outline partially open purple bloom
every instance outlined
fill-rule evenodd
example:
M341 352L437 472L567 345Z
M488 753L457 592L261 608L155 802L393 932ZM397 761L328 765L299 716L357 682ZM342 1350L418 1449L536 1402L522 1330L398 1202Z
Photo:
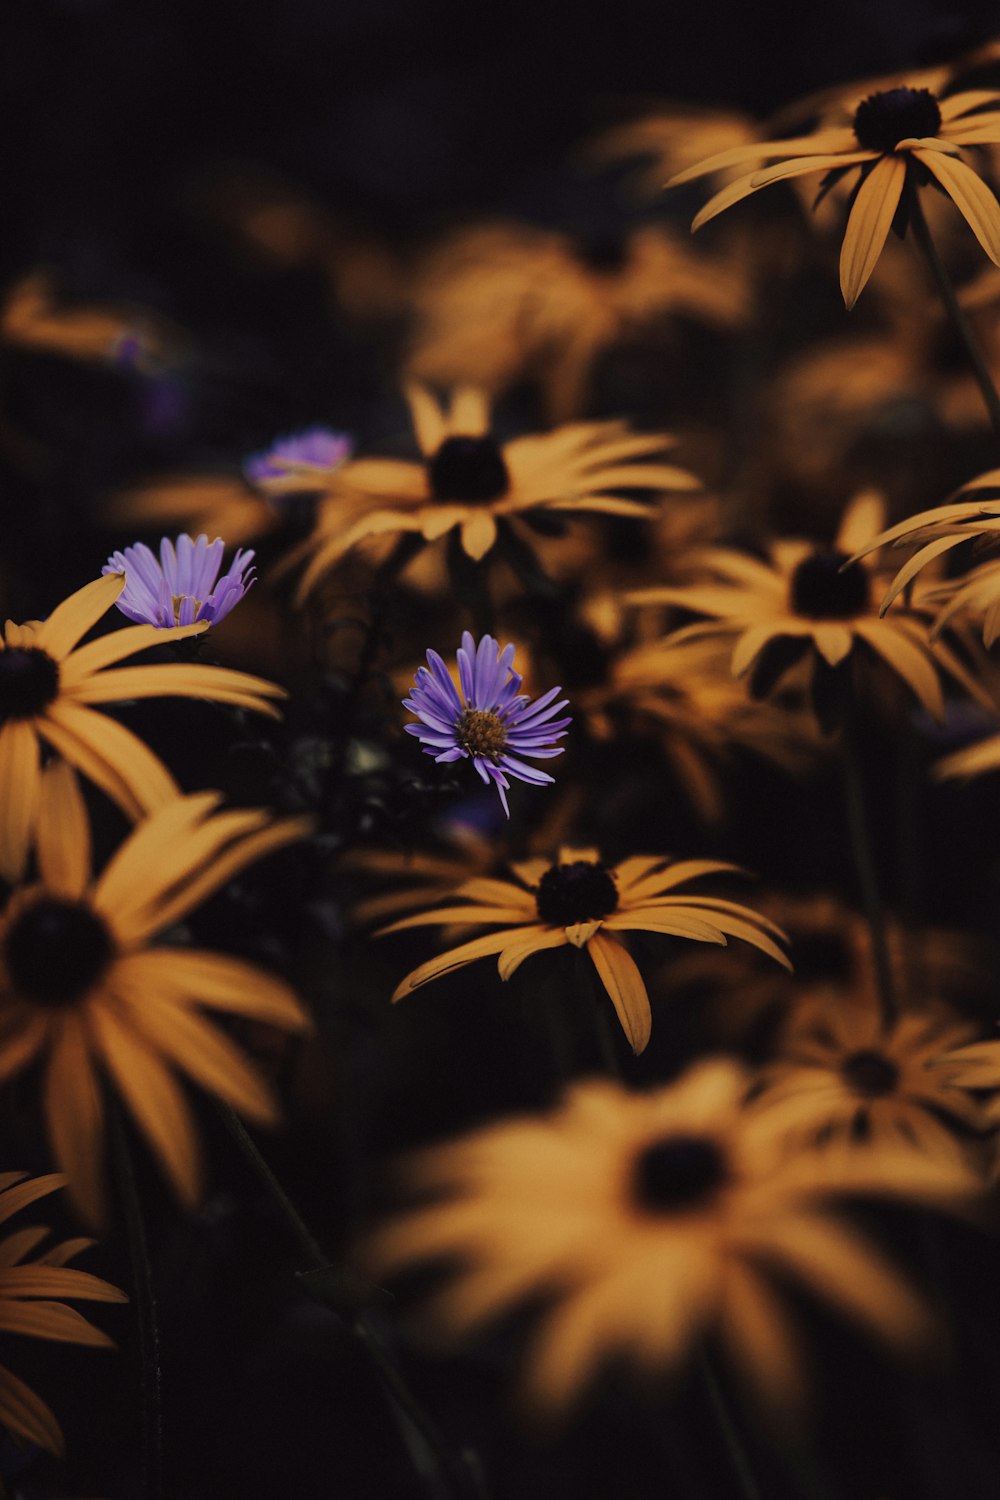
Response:
M553 742L563 737L572 718L552 719L569 701L555 701L561 689L557 685L532 703L528 696L517 694L523 678L512 667L515 647L508 644L501 653L495 638L486 634L477 646L471 633L463 632L462 647L457 653L461 692L457 690L442 658L434 650L427 650L428 666L417 669L414 690L404 704L420 721L405 726L407 732L420 738L423 750L440 763L469 757L484 783L495 783L505 814L510 815L505 791L509 788L508 775L537 786L553 782L553 776L525 763L521 757L552 758L564 750Z
M238 549L225 575L218 577L226 544L219 537L210 543L204 534L195 540L183 533L173 543L168 537L161 540L159 562L150 548L141 542L114 553L102 570L102 574L125 573L126 584L117 601L117 608L136 623L148 623L161 628L192 624L202 619L216 625L233 609L252 585L255 576L250 566L255 551Z
M301 432L278 437L268 449L249 457L244 464L244 473L251 484L267 486L268 481L281 480L301 481L297 487L307 490L321 474L336 468L350 457L353 445L348 435L317 426Z

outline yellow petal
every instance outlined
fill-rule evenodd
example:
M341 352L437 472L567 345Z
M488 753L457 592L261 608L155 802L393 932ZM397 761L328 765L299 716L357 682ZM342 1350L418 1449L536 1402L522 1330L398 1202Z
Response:
M994 264L1000 265L1000 203L979 176L963 162L937 152L918 150L912 154L924 164L945 190L968 223L985 251Z
M209 622L204 620L188 626L161 628L150 625L133 625L107 634L73 651L60 665L60 683L63 688L138 651L166 643L202 634L208 629Z
M651 1030L651 1011L647 991L641 975L631 956L620 942L609 934L598 932L589 941L588 950L603 984L611 999L626 1036L635 1054L641 1053L648 1043Z
M881 253L899 202L906 174L906 162L902 156L888 155L880 159L860 185L846 227L840 261L840 280L843 297L848 310L852 308L870 276Z
M82 897L90 880L91 850L89 821L75 771L67 762L60 759L52 762L46 769L42 781L37 834L39 869L46 886L55 894L71 899Z
M166 767L142 741L123 725L103 714L96 713L79 703L54 702L37 722L38 732L67 760L104 791L130 819L135 820L145 812L179 796L180 791Z
M61 1014L53 1025L54 1035L45 1074L44 1091L45 1115L54 1153L68 1180L68 1190L89 1222L99 1224L104 1220L106 1195L103 1157L104 1109L100 1089L92 1064L83 1021L75 1011Z
M34 727L28 720L9 720L0 729L0 876L15 884L23 877L37 818L40 786L40 767L38 743Z
M101 577L86 585L56 607L48 619L39 626L34 643L59 662L68 654L85 633L113 606L125 586L124 574L109 574Z
M461 530L461 539L463 548L467 555L478 562L494 545L497 537L497 524L492 514L485 510L477 513L463 523Z
M233 704L275 717L280 716L268 699L287 697L285 690L261 678L227 668L181 663L172 663L120 668L102 672L71 685L65 690L64 701L92 704L165 696L186 696Z

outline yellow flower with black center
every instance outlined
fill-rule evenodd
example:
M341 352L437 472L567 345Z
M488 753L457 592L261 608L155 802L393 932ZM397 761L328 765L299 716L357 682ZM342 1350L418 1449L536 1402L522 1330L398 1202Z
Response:
M180 794L178 786L162 761L124 725L92 710L95 705L159 696L198 697L278 717L273 701L287 696L282 688L261 678L229 669L190 662L107 668L143 649L202 633L208 622L167 628L135 624L79 646L82 636L113 606L125 586L125 574L108 574L83 587L60 604L44 622L18 625L8 619L0 643L0 876L15 883L23 874L38 813L41 782L41 741L68 761L105 792L132 821Z
M989 89L970 89L940 98L927 88L902 85L876 91L856 105L852 117L802 136L737 146L711 156L674 175L665 186L672 187L730 168L754 162L754 169L719 190L696 216L691 227L695 230L734 204L771 183L824 172L826 188L854 167L861 171L844 235L840 265L841 287L846 305L852 308L878 260L908 184L912 190L933 182L952 199L993 263L1000 265L1000 204L979 175L961 158L962 149L1000 143L1000 93ZM771 167L761 164L779 158Z
M493 549L504 526L525 544L518 522L543 512L552 517L593 514L646 519L655 517L653 506L621 495L620 491L691 491L701 487L693 475L673 464L648 460L672 446L667 435L630 433L623 421L573 423L546 434L516 438L502 444L490 434L488 401L481 391L468 387L457 389L444 409L424 386L412 383L406 390L423 463L374 458L348 461L338 469L332 492L318 502L314 533L287 561L308 559L297 592L301 601L349 551L371 539L411 536L416 544L432 543L453 533L465 557L479 562ZM353 521L344 506L356 514L358 501L367 498L366 514Z
M23 1227L0 1241L0 1331L60 1342L97 1347L115 1347L109 1337L58 1298L112 1303L126 1303L127 1296L108 1282L66 1264L94 1242L82 1237L53 1245L29 1260L50 1233L45 1227ZM59 1456L64 1451L63 1437L57 1420L45 1402L8 1370L0 1365L0 1423L18 1442L33 1443ZM30 1180L25 1172L0 1173L0 1222L65 1185L65 1177L56 1173Z
M425 1152L412 1163L408 1176L413 1188L436 1197L384 1226L369 1243L368 1258L378 1274L429 1261L447 1261L449 1277L427 1311L430 1322L446 1339L465 1336L521 1304L545 1302L527 1356L526 1395L533 1409L559 1415L580 1397L608 1356L622 1356L649 1373L681 1367L707 1334L719 1340L752 1390L784 1408L800 1406L806 1377L797 1335L778 1290L783 1279L798 1283L891 1344L911 1348L927 1337L931 1324L923 1304L877 1250L830 1212L839 1196L876 1193L919 1204L947 1204L975 1191L974 1179L957 1165L881 1148L818 1152L788 1148L787 1131L809 1117L812 1101L746 1105L749 1076L732 1062L709 1059L668 1087L633 1095L607 1081L578 1084L549 1117L511 1119Z
M972 1027L938 1008L927 1013L905 1013L886 1031L877 1003L810 1005L789 1032L776 1063L767 1070L769 1096L776 1099L812 1097L824 1111L810 1126L818 1137L833 1140L847 1137L879 1143L914 1147L933 1157L962 1161L970 1134L984 1125L984 1115L974 1099L937 1065L974 1034Z
M222 797L213 791L175 798L141 822L93 878L87 816L73 770L60 761L44 772L38 824L38 882L14 891L0 920L0 1078L9 1078L39 1058L43 1060L43 1107L53 1150L79 1206L93 1222L103 1218L104 1074L112 1080L184 1203L193 1204L199 1192L199 1151L191 1113L172 1071L174 1067L257 1123L272 1123L278 1112L271 1091L228 1038L200 1014L201 1005L296 1031L309 1026L298 1000L284 983L243 961L210 951L153 947L150 940L179 921L250 863L304 835L308 819L273 820L261 810L217 810Z
M709 637L733 640L731 667L735 677L748 676L751 694L765 697L792 666L811 656L813 699L824 728L836 722L825 699L831 680L830 673L857 659L860 650L870 654L910 689L925 709L940 722L945 712L940 674L943 669L981 702L984 695L959 657L943 642L933 643L922 602L881 616L873 596L873 574L853 558L880 529L884 518L883 500L873 492L863 492L848 505L832 548L800 540L778 540L770 545L766 559L725 548L708 549L699 557L712 581L637 591L625 597L635 605L669 605L712 617L683 627L663 643L670 649L677 641Z
M736 867L713 860L692 859L672 863L667 856L635 856L612 866L604 863L596 849L563 847L555 864L540 857L511 864L516 880L471 879L453 893L457 904L417 913L381 929L383 934L426 925L462 924L501 927L499 931L473 939L419 966L402 980L391 997L394 1002L432 980L492 954L498 955L498 972L505 981L534 953L569 945L587 952L609 997L633 1051L639 1054L648 1044L652 1018L648 994L640 971L618 934L630 931L643 931L725 945L729 936L748 942L788 968L790 963L778 943L785 938L780 928L748 907L717 897L675 892L687 883L712 873L731 872Z

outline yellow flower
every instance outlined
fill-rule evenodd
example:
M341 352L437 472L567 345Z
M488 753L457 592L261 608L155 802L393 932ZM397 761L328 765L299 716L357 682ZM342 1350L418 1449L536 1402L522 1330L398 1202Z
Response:
M716 897L675 893L680 886L708 874L733 871L735 867L712 860L688 860L671 863L668 856L635 856L613 867L602 862L597 849L563 847L555 864L539 857L510 865L518 881L471 879L453 893L460 904L417 913L381 930L385 934L419 926L459 923L478 926L500 926L502 930L478 937L421 965L402 980L391 998L394 1002L432 980L489 955L497 954L500 978L506 981L531 954L568 945L587 951L635 1054L648 1044L652 1019L648 995L641 973L618 934L628 931L644 931L725 945L728 935L749 943L789 968L788 958L774 940L785 938L780 928L748 907Z
M684 627L666 642L707 637L734 638L731 666L735 676L750 675L750 691L764 697L792 664L812 654L814 700L824 724L820 665L832 669L857 658L864 647L911 690L926 710L938 721L944 717L944 700L938 671L944 669L982 702L982 692L955 653L939 642L933 649L928 626L918 609L900 609L883 618L872 599L872 579L867 569L856 561L847 566L881 527L884 515L882 499L872 491L857 495L845 512L832 549L799 540L779 540L769 547L767 560L723 547L705 551L701 558L713 582L643 590L626 597L634 604L668 604L715 618Z
M642 461L670 446L671 439L661 434L631 434L623 422L575 423L541 435L517 438L501 445L490 435L488 404L482 392L466 387L455 392L447 409L442 408L427 389L415 383L407 391L416 434L425 461L420 463L386 459L358 459L343 464L338 471L338 492L319 501L313 535L288 561L309 558L297 591L301 601L344 555L363 542L395 535L430 543L453 533L466 556L479 561L496 545L501 527L510 527L523 543L518 527L520 519L542 511L551 516L602 514L648 519L656 514L650 505L620 496L619 490L695 490L699 481L674 464ZM360 498L367 497L367 512L361 519L345 525L344 504L356 507Z
M224 1034L200 1015L201 1005L294 1030L307 1029L307 1018L287 985L240 960L203 950L151 947L150 940L177 922L253 861L301 836L309 829L308 819L272 820L260 810L216 811L222 797L213 791L175 798L145 819L121 844L97 878L92 877L89 826L75 774L61 761L44 772L38 827L39 882L14 891L0 920L0 1078L8 1078L43 1057L43 1106L54 1154L70 1180L70 1192L90 1220L101 1220L104 1202L102 1073L113 1081L184 1203L194 1203L199 1191L198 1145L191 1113L170 1067L176 1068L256 1122L272 1122L278 1113L271 1092Z
M883 1027L877 1003L842 1002L806 1007L786 1038L777 1062L766 1070L769 1099L814 1098L818 1116L809 1124L815 1138L868 1140L876 1144L915 1147L926 1154L949 1160L964 1160L965 1148L954 1128L956 1122L968 1131L983 1127L984 1117L976 1102L956 1084L954 1073L945 1074L937 1064L975 1033L939 1007L935 1014L904 1013L887 1033Z
M0 646L0 875L14 883L22 877L39 809L41 740L102 789L132 821L178 795L178 787L160 759L126 727L93 710L91 706L157 696L188 696L231 704L278 717L271 699L285 697L284 690L258 677L218 667L183 662L105 669L140 650L201 633L206 624L162 629L147 624L127 627L78 647L81 637L112 607L125 585L124 574L106 574L62 601L45 622L18 625L8 619Z
M680 1367L706 1334L717 1336L753 1391L786 1408L800 1404L805 1376L791 1320L779 1294L779 1278L791 1278L893 1344L911 1347L928 1334L930 1321L920 1301L877 1251L828 1211L837 1195L875 1192L918 1203L945 1203L972 1189L972 1178L956 1166L889 1150L788 1151L787 1127L809 1114L800 1101L769 1108L744 1103L749 1077L731 1062L709 1059L659 1091L633 1095L606 1081L576 1085L553 1115L507 1121L423 1153L412 1166L412 1185L441 1197L392 1221L373 1237L368 1256L378 1273L433 1259L448 1259L453 1274L432 1305L432 1322L447 1336L463 1336L521 1303L546 1301L527 1359L527 1396L535 1407L557 1415L578 1399L607 1356L623 1355L648 1372Z
M118 1288L88 1273L67 1267L67 1262L94 1242L80 1238L56 1244L28 1261L48 1235L47 1228L25 1227L0 1240L0 1327L6 1335L11 1333L82 1345L115 1347L107 1335L57 1298L123 1303L129 1300ZM63 1435L52 1411L31 1389L4 1367L0 1367L0 1423L18 1442L33 1443L59 1456L63 1451ZM64 1185L66 1179L57 1173L29 1180L24 1172L0 1173L0 1222Z
M754 169L718 191L695 217L691 228L696 229L732 205L769 184L820 172L827 174L825 186L851 168L860 167L860 177L846 227L840 262L841 287L847 306L852 308L875 266L897 212L907 181L915 188L933 181L950 196L992 261L1000 266L1000 205L986 184L961 158L961 148L1000 143L1000 93L987 89L972 89L940 98L925 87L898 86L876 91L858 103L852 116L803 136L737 146L714 155L676 174L667 184L669 188L735 166L754 162ZM760 164L779 157L778 162L766 168Z

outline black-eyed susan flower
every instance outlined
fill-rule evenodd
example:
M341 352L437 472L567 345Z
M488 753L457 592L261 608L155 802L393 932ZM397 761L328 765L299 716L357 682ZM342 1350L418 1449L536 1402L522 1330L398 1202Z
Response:
M852 116L803 136L736 146L679 171L666 185L671 187L736 166L754 163L754 169L719 190L696 216L691 227L695 230L724 210L769 184L823 172L826 186L857 166L859 177L844 236L840 267L842 292L847 306L852 308L878 260L908 182L913 190L933 182L951 198L991 260L1000 265L1000 205L980 176L961 158L962 149L1000 142L1000 93L987 89L972 89L938 98L929 88L903 85L877 90L857 104Z
M461 688L457 689L442 658L433 649L427 652L428 667L418 668L413 689L404 704L419 720L404 727L438 763L469 759L482 782L496 786L505 814L510 817L506 795L510 776L533 785L551 784L554 777L526 763L523 757L551 758L564 752L558 744L572 718L553 718L569 701L557 699L562 688L554 687L533 702L519 691L523 678L513 669L514 645L507 645L502 652L493 636L484 635L477 646L471 634L465 631L457 657Z
M787 1032L777 1060L766 1071L769 1098L812 1097L818 1105L817 1117L808 1126L816 1139L835 1140L847 1138L910 1147L942 1159L963 1159L970 1132L982 1127L985 1119L976 1101L939 1066L953 1049L970 1040L975 1030L939 1005L929 1012L903 1014L886 1030L877 1002L841 998L839 1003L814 1003L800 1010Z
M428 544L454 533L463 552L473 560L482 560L496 544L501 526L516 527L520 519L542 511L558 516L595 514L646 519L656 514L649 504L625 497L620 491L690 491L700 487L693 475L673 464L647 460L671 446L666 435L631 433L622 421L573 423L546 434L517 438L502 444L490 435L488 402L481 390L459 388L444 409L424 386L413 383L406 389L423 463L384 459L357 459L341 466L336 477L336 490L319 501L313 535L288 560L307 562L298 586L300 600L353 548L379 538L411 536ZM352 519L363 501L364 514Z
M900 608L887 616L879 614L870 571L860 562L851 560L880 529L884 516L883 500L871 491L857 495L846 509L832 547L820 547L803 540L778 540L770 545L766 559L725 548L707 549L701 558L711 582L644 590L628 596L635 604L668 604L712 618L684 627L680 639L714 638L733 639L731 666L734 676L748 676L752 695L765 696L793 664L807 657L812 661L814 699L824 721L827 716L822 706L820 666L835 670L867 653L907 686L933 718L943 718L944 702L940 673L943 669L979 698L982 694L959 658L945 643L932 644L925 610Z
M116 602L127 585L124 574L114 572L91 582L62 602L45 621L22 624L7 621L0 645L0 876L16 882L23 873L38 812L42 741L102 789L132 820L178 795L178 786L161 760L125 726L94 710L94 706L157 696L197 697L238 706L277 717L273 700L285 697L284 690L260 678L225 668L189 663L170 663L112 668L124 658L155 645L201 633L209 622L165 628L149 624L130 626L80 646L81 638Z
M253 550L237 549L226 573L219 577L226 544L217 536L211 544L203 533L194 539L183 533L174 540L162 537L158 558L141 542L112 554L101 573L125 576L125 587L116 601L116 607L136 624L150 623L162 629L204 621L211 625L221 623L254 583Z
M929 1318L921 1302L879 1252L830 1212L839 1195L874 1192L921 1204L944 1204L973 1189L972 1177L957 1166L883 1148L818 1154L787 1146L787 1129L809 1115L799 1100L769 1108L745 1103L749 1077L729 1061L709 1059L666 1088L638 1096L604 1081L577 1085L550 1116L507 1121L423 1153L409 1168L412 1185L438 1196L376 1232L367 1253L378 1274L432 1260L447 1260L451 1273L429 1309L430 1321L445 1337L462 1337L526 1302L546 1301L526 1357L526 1395L534 1407L558 1415L579 1398L607 1358L623 1355L645 1372L671 1371L684 1363L706 1334L717 1337L753 1390L785 1408L800 1404L805 1375L796 1333L778 1288L788 1277L893 1345L911 1348L929 1334Z
M5 1335L16 1334L58 1342L113 1348L113 1340L59 1298L110 1303L127 1303L127 1296L111 1284L86 1272L68 1267L67 1262L94 1242L78 1238L40 1249L50 1233L45 1227L23 1227L0 1241L0 1327ZM59 1456L63 1451L63 1437L58 1422L46 1403L8 1369L0 1366L0 1422L17 1442L33 1443ZM32 1179L22 1172L0 1173L0 1223L66 1184L60 1173Z
M454 892L456 904L411 915L381 930L383 934L426 925L463 924L501 928L450 950L419 966L402 980L391 997L394 1002L434 979L490 955L498 954L498 972L505 981L534 953L569 945L587 952L611 1000L633 1052L640 1053L648 1043L652 1019L649 998L641 972L619 935L629 931L643 931L725 945L729 936L750 943L788 968L788 960L778 943L785 937L779 927L746 906L718 897L678 892L679 888L706 875L733 871L733 866L712 860L692 859L671 863L669 856L633 856L614 866L604 863L596 849L564 847L554 864L540 857L510 864L516 880L473 879Z
M104 1074L112 1081L184 1203L192 1204L199 1191L199 1151L191 1114L173 1070L178 1070L255 1122L272 1123L278 1111L271 1091L224 1033L201 1015L201 1006L299 1031L309 1024L299 1003L286 984L242 961L209 951L153 946L155 936L176 923L250 863L304 835L310 822L300 817L273 821L265 810L218 810L221 794L210 792L175 798L148 817L123 841L96 879L92 873L88 822L75 774L61 761L44 772L37 834L39 879L14 891L0 920L0 1079L9 1078L37 1059L43 1062L42 1102L53 1151L79 1206L92 1221L103 1217Z

